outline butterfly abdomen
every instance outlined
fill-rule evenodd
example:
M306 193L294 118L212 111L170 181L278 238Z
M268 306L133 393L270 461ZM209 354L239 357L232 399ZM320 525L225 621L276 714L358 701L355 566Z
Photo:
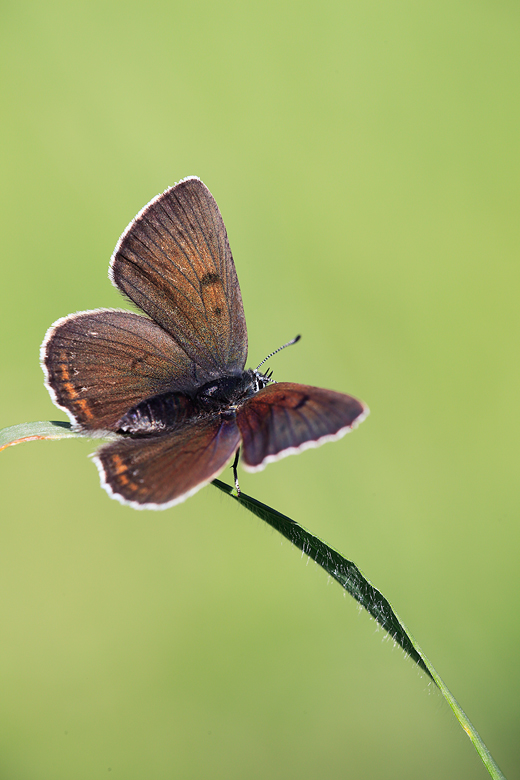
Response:
M171 392L152 397L140 403L128 411L117 423L117 427L121 432L136 434L147 434L173 430L195 414L195 408L192 400L184 394Z

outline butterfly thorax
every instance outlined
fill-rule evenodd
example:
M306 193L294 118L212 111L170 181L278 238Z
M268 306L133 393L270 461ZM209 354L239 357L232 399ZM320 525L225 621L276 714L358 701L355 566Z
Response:
M194 389L193 393L167 392L149 398L141 402L127 412L115 426L118 431L129 434L140 435L154 434L174 430L192 419L197 419L202 416L218 414L227 417L234 415L238 406L254 395L267 384L268 378L251 369L236 375L222 376Z
M240 374L221 377L207 383L197 390L195 397L196 402L203 408L219 411L225 409L233 410L239 405L252 396L265 386L267 379L254 370L249 369Z

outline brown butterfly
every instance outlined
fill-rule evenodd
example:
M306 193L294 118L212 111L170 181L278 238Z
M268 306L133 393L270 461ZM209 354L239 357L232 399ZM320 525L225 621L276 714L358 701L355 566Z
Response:
M72 314L55 322L47 333L40 352L47 387L55 404L66 411L76 429L90 433L110 431L121 435L99 449L95 457L103 485L111 496L134 507L162 509L181 502L216 477L227 464L240 451L244 467L253 472L282 457L342 436L365 418L369 409L350 395L299 384L276 383L257 369L244 370L247 353L247 332L240 289L224 223L216 203L206 186L196 177L188 177L152 200L132 221L119 240L111 260L110 279L148 317L121 310L100 309Z

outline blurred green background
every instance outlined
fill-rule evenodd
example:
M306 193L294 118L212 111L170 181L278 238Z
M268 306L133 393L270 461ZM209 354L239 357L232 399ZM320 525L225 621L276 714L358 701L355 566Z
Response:
M75 310L126 305L106 278L109 257L123 228L149 199L186 175L199 175L217 198L228 229L246 307L252 366L298 332L303 341L270 361L276 377L350 392L368 402L372 416L348 438L270 466L258 475L241 474L241 489L294 518L355 562L387 596L468 713L506 775L518 778L519 428L519 8L515 3L435 2L167 2L128 2L2 3L0 41L3 86L1 222L1 427L32 420L66 418L51 404L38 363L39 345L52 321ZM108 499L87 456L92 442L33 442L1 453L0 622L0 776L8 780L119 778L398 778L486 778L487 773L442 698L342 591L287 543L212 487L165 513L136 512Z

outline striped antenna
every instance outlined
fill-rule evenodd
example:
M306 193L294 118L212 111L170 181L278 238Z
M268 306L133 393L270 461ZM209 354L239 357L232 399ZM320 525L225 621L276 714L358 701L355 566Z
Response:
M287 347L292 345L296 343L301 339L301 335L297 335L297 336L271 353L261 361L261 363L257 366L256 371L268 360L276 354Z

